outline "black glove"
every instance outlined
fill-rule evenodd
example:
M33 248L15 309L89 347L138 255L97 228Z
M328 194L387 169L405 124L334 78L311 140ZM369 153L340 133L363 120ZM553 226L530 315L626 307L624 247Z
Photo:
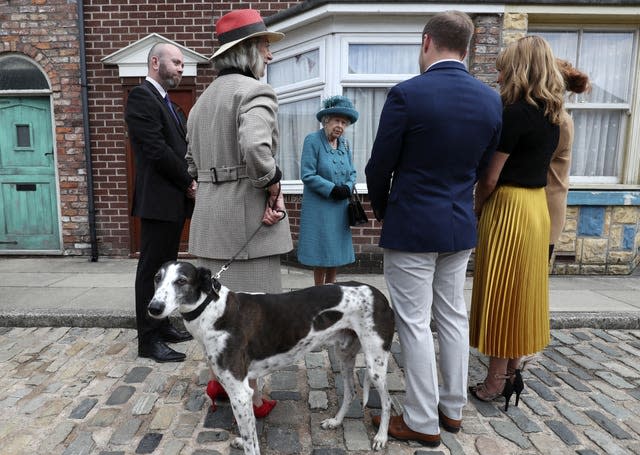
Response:
M350 197L351 192L348 186L346 185L336 185L331 191L330 196L332 199L337 200L342 200L346 199Z

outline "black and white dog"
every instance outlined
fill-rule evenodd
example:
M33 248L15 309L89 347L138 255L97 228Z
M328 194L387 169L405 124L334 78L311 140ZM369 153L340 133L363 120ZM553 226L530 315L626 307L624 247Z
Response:
M380 425L372 445L374 450L380 450L386 445L391 403L386 384L387 363L394 330L394 314L386 298L378 289L362 283L352 282L313 287L281 294L262 294L233 292L211 277L211 271L185 262L170 262L163 265L155 277L155 294L148 307L149 315L163 319L176 309L182 314L186 329L201 343L212 369L228 393L240 434L231 444L237 448L243 447L245 454L256 455L260 453L252 405L252 391L248 381L292 364L317 346L335 343L337 356L341 360L344 385L344 396L341 407L335 417L321 422L323 428L335 428L341 424L355 395L354 368L356 354L362 349L367 367L363 387L363 404L367 404L370 380L374 383L380 395L382 408Z

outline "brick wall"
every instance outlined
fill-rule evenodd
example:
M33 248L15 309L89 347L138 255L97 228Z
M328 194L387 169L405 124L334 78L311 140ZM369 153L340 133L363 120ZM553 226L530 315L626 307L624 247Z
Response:
M89 0L84 3L89 91L91 144L93 160L97 230L100 254L114 256L125 256L129 254L129 225L123 92L123 84L138 83L119 79L117 66L104 66L100 59L154 32L162 35L206 56L212 55L213 44L213 21L232 9L249 8L260 9L265 16L296 4L290 1L253 2L223 1L214 2L201 0L150 2L143 0ZM197 97L213 79L213 71L205 66L200 66L195 84Z
M79 47L76 4L65 0L45 1L12 0L11 2L0 2L0 53L19 53L32 59L43 69L51 85L54 114L55 118L54 135L60 195L61 225L64 253L68 255L89 254L89 235L87 209L87 187L81 102Z

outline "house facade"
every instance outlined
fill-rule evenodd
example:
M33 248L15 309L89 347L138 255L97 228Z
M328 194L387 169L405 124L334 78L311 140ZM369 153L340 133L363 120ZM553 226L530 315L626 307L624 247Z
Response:
M576 1L559 4L547 1L459 2L408 1L380 2L310 0L261 2L168 0L164 2L36 0L11 0L0 5L0 255L85 255L96 261L101 256L136 256L139 224L129 216L134 176L133 158L128 142L123 114L128 92L146 76L146 52L158 40L180 45L186 61L183 81L172 97L186 114L215 75L208 60L217 44L213 38L215 20L232 9L250 7L260 9L270 29L286 32L286 39L271 46L274 57L265 78L278 92L280 135L279 164L284 174L283 188L296 243L302 188L299 178L299 160L304 136L319 127L314 115L324 98L341 93L352 98L361 118L347 131L358 173L358 191L366 196L364 169L377 128L378 118L389 87L418 73L417 58L422 27L432 14L449 8L467 11L477 27L466 63L471 73L495 88L495 59L503 46L525 34L540 34L550 42L557 56L567 59L591 76L593 89L590 94L568 97L566 106L573 117L576 129L566 223L553 272L561 274L629 274L640 262L640 83L639 69L640 1ZM372 220L368 226L353 228L357 270L380 270L382 253L377 244L381 225ZM295 262L295 251L285 259ZM184 234L186 252L188 225Z

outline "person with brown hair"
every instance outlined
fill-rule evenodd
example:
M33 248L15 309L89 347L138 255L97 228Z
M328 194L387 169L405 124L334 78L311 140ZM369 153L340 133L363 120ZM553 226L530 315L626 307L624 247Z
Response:
M391 88L384 105L370 159L365 170L371 205L377 220L383 222L380 245L384 250L384 273L396 318L397 330L405 362L406 392L403 415L391 417L388 434L398 439L415 441L433 448L441 443L440 426L447 432L458 433L462 424L462 411L466 403L469 346L467 308L464 296L464 287L468 261L477 239L477 220L473 210L473 191L475 183L497 148L502 122L502 107L499 96L492 88L470 75L463 62L474 31L474 23L467 14L459 11L445 11L432 16L422 31L418 61L421 74ZM439 353L437 358L431 326L432 314L437 331ZM380 425L380 416L373 416L373 425Z
M522 357L541 351L550 341L548 281L548 252L550 221L544 189L551 157L558 143L560 124L563 113L564 82L549 44L540 36L526 36L509 45L498 57L496 64L503 106L503 128L497 151L479 181L475 193L475 210L479 218L479 236L475 259L470 320L470 345L490 357L487 377L469 390L478 400L489 401L504 395L508 406L511 395L516 392L516 406L523 386L520 370Z
M571 115L563 110L561 119L558 145L552 157L547 177L547 185L545 189L551 224L549 254L550 261L553 254L555 245L562 232L566 217L566 204L569 185L569 178L571 163L571 156L574 134L574 125ZM588 75L574 67L568 60L556 59L559 68L564 80L566 91L577 94L588 92L591 88Z

